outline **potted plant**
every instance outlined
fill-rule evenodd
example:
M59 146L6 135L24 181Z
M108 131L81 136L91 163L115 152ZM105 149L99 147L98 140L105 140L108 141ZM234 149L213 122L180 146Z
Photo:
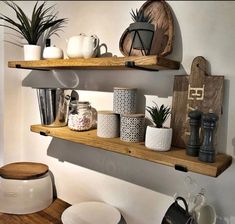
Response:
M133 46L134 49L143 50L150 50L153 37L155 28L153 24L151 22L153 21L152 14L151 12L147 13L145 13L143 8L141 8L138 10L137 8L135 12L132 8L131 14L130 12L133 21L135 22L133 23L131 23L128 29L132 36Z
M151 125L147 126L145 142L145 146L150 149L160 151L167 151L169 150L171 146L172 134L172 130L171 128L163 127L163 125L169 116L171 112L170 113L170 108L167 106L161 105L160 109L156 103L153 103L156 105L151 107L146 107L146 109L149 113L151 116L154 125Z
M54 11L54 5L46 8L46 2L44 2L39 6L37 1L35 4L32 13L31 18L28 18L22 9L15 3L11 1L2 1L9 6L16 15L17 21L16 19L12 19L6 15L0 14L0 19L6 23L0 25L7 28L13 30L20 37L26 40L28 42L24 46L24 56L25 60L39 60L41 56L41 46L37 45L40 38L44 35L45 31L51 31L47 33L50 37L53 34L57 34L57 31L60 31L63 26L67 21L66 17L61 19L56 19L58 13ZM10 42L16 45L20 45L18 43Z

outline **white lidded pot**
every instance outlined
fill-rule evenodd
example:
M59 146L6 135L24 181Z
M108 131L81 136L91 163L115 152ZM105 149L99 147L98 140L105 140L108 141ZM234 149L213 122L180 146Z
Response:
M45 48L44 47L43 54L43 58L46 59L62 59L63 57L63 53L62 49L59 48L55 46L50 46Z
M15 214L28 214L32 213L37 212L46 208L52 203L53 198L53 194L52 183L51 178L48 172L48 166L44 164L39 163L23 162L18 163L13 163L3 166L0 170L0 208L0 212L4 213Z
M86 35L82 33L80 34L79 35L70 37L68 41L67 42L67 50L66 52L68 57L71 58L79 58L83 57L83 41L85 36L86 38Z

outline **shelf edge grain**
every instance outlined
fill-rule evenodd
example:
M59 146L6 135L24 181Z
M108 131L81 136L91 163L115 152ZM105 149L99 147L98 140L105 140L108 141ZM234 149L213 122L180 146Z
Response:
M179 165L187 168L187 170L193 172L214 177L218 176L231 165L232 161L232 157L228 155L224 154L218 154L216 157L216 163L206 163L198 161L198 159L194 157L187 156L184 149L173 148L169 151L165 152L160 152L147 149L144 145L144 142L138 143L130 143L124 142L117 138L108 139L97 137L96 130L92 130L84 132L79 132L71 131L68 127L52 128L39 125L31 125L31 131L41 134L44 133L49 136L58 138L78 143L116 153L120 153L129 156L172 167L175 167L175 165Z
M47 60L25 61L8 61L8 68L31 69L43 69L47 70L58 69L97 69L97 70L101 69L114 70L112 69L121 70L130 69L125 66L126 61L134 61L137 66L141 66L147 68L155 68L160 70L173 69L179 69L180 63L176 61L161 57L150 55L152 56L140 56L118 57L96 58L83 59L85 58L71 59L61 59Z

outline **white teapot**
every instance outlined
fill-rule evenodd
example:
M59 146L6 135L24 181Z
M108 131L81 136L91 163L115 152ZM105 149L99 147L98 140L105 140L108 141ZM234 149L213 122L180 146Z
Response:
M66 52L68 57L71 58L79 58L83 57L83 40L85 36L86 38L86 35L82 33L80 34L79 35L70 37L68 41L67 42L67 50Z
M97 51L99 44L99 39L96 35L93 35L89 36L85 36L83 40L83 48L82 46L83 57L86 58L96 57Z

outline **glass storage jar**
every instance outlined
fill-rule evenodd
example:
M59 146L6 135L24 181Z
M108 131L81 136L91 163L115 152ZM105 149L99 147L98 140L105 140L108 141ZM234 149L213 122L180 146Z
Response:
M70 105L71 105L71 109L69 114L68 123L68 127L72 130L79 131L83 131L88 130L92 128L93 121L92 110L89 102L85 101L81 102L76 101L72 101Z

